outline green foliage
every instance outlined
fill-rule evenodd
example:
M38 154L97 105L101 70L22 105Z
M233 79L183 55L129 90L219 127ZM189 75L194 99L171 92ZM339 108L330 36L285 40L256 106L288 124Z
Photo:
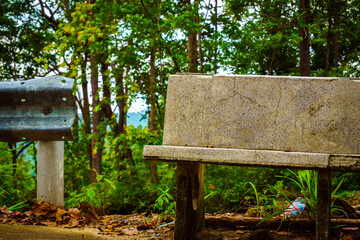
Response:
M35 58L40 56L44 47L49 44L51 44L53 34L49 29L49 25L40 14L40 9L32 7L36 4L34 0L25 1L15 0L4 0L0 2L0 77L0 81L18 80L22 80L31 78L35 76L43 74L49 71L49 69L43 69L42 63L35 60ZM47 59L48 61L48 68L53 69L55 62L55 58L53 54L49 54Z
M144 211L153 210L160 211L160 208L166 210L166 214L171 215L175 202L170 202L170 207L166 202L165 197L174 196L175 176L175 167L166 163L161 163L158 168L160 179L160 184L156 186L150 182L150 174L148 170L148 164L142 160L142 153L144 145L154 143L158 143L162 141L161 132L154 131L150 132L148 128L129 126L125 129L127 133L116 138L110 135L106 135L108 140L105 144L103 159L103 174L97 177L98 183L90 183L87 175L88 167L84 145L81 141L74 143L67 143L65 150L65 173L66 207L72 207L76 206L78 202L85 201L93 205L103 213L130 213L134 211ZM117 155L114 148L118 143L125 144L131 147L131 158L118 159L118 156L126 156L127 148L123 146L116 151L122 151ZM167 195L162 195L161 189L167 189ZM161 198L164 202L160 206L161 200L155 201Z
M0 143L0 205L6 205L15 209L26 207L34 200L36 194L35 191L35 179L31 174L34 170L34 165L32 161L24 158L22 155L17 159L17 163L15 164L12 163L12 156L11 151L5 143ZM16 173L14 175L14 169L16 169ZM20 149L15 147L14 152L16 149Z
M106 178L102 175L98 174L96 180L97 178L97 183L92 183L82 188L80 194L75 191L71 193L69 198L65 204L70 208L76 207L79 202L86 202L92 205L99 210L104 214L105 212L105 208L110 204L109 197L113 190L116 190L116 185L110 179Z
M164 216L168 216L172 218L175 218L175 210L176 202L174 201L174 197L169 192L170 189L168 188L164 190L158 187L157 189L160 193L154 204L153 209L156 210L160 211Z
M269 184L274 184L275 182L273 176L280 171L277 169L267 169L244 167L236 167L216 165L206 165L205 172L205 195L210 197L205 201L206 211L209 212L226 210L227 211L238 211L243 208L245 203L256 206L257 205L267 205L270 200L267 195L268 188Z
M30 205L25 202L27 201L23 201L21 202L20 202L16 204L9 207L8 206L8 210L12 211L19 210L25 208L29 208Z
M317 180L317 171L313 170L301 170L293 171L288 169L282 176L277 176L282 179L275 186L270 186L270 190L274 195L277 200L282 199L284 205L290 205L293 200L298 197L302 197L306 201L307 209L309 209L310 217L315 219L317 207L317 195L318 187ZM339 190L344 180L343 178L339 183L332 182L333 188L331 195L332 201L331 208L331 212L336 213L345 213L342 207L334 205L335 199L340 199L345 200L351 192L345 191L339 191ZM280 209L275 206L273 211L276 212L281 211L281 207Z

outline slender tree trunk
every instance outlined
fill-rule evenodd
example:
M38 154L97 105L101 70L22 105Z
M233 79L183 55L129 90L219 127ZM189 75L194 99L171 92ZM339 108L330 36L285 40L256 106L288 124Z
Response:
M97 174L102 174L102 152L101 135L99 127L101 123L101 115L102 115L100 110L96 110L100 104L99 97L98 74L98 69L96 59L92 56L90 56L91 79L92 95L93 110L92 121L92 130L93 134L92 139L92 151L91 174L91 181L96 183L96 178Z
M111 99L110 82L107 71L108 69L108 64L104 63L102 63L101 66L101 70L103 82L103 97L101 105L101 108L105 118L110 119L113 113L112 114L111 105Z
M31 145L34 143L32 142L30 142L26 144L18 151L17 150L17 145L16 143L12 144L13 143L8 143L8 145L11 151L12 155L13 172L13 176L15 176L17 169L16 165L17 163L17 159L23 151Z
M193 29L189 29L188 34L188 43L187 48L188 52L187 57L188 55L188 69L187 69L189 73L193 73L197 72L197 31ZM189 7L189 11L191 8L191 0L186 0L187 6ZM196 22L196 18L195 17L194 22Z
M300 15L302 15L303 21L299 20L302 22L300 26L299 32L299 36L303 39L300 40L300 72L301 76L310 76L310 38L309 27L308 27L310 23L310 0L299 0L299 5Z
M326 77L330 66L330 55L331 37L331 31L332 23L331 16L330 16L328 21L329 27L328 25L327 40L326 50L325 59L325 64L324 73L321 75L324 77Z
M340 7L338 4L337 0L334 0L335 4L334 9L334 22L333 31L334 35L333 39L334 43L334 66L337 67L339 62L339 32L338 34L339 28L339 24L338 7Z
M150 132L151 132L155 131L156 125L156 118L155 120L156 114L156 109L155 88L155 80L156 68L155 64L156 50L154 47L151 52L150 63L150 85L149 83L150 92L149 96L150 100L150 105L149 124L149 128ZM151 179L154 184L158 184L159 182L159 178L157 168L157 162L153 161L151 161L150 166Z
M218 2L219 1L215 0L215 18L214 22L215 34L215 42L214 59L214 72L216 75L218 68L217 63L218 47L218 16Z
M90 54L90 61L91 81L92 103L92 112L93 110L92 119L92 140L91 144L92 148L92 155L90 167L91 167L90 172L91 182L97 182L96 178L98 174L102 174L102 163L103 143L104 139L103 138L103 133L100 128L101 126L101 121L103 116L103 112L99 108L101 107L99 97L99 88L98 81L99 83L98 68L98 62L97 57L99 57L95 51ZM94 19L94 10L89 11L89 16ZM88 4L94 4L96 0L87 0Z
M202 73L203 73L203 60L202 43L202 36L201 32L200 27L199 28L197 31L197 40L199 56L199 72ZM200 3L200 0L196 0L195 4L196 10L196 23L199 25L200 23L200 18L198 10L198 7Z
M113 69L115 81L116 87L115 85L116 102L119 109L119 119L116 123L114 130L115 136L118 140L116 142L117 146L115 148L115 157L114 166L119 170L126 170L126 161L133 163L133 158L131 149L127 141L123 139L117 138L126 133L125 127L126 125L126 114L127 116L126 107L126 97L127 99L125 88L124 78L123 75L124 73L122 65L118 70L113 63Z
M80 119L77 112L75 112L75 116L73 126L71 132L72 130L72 134L74 141L74 142L78 142L80 138L79 133L79 123Z
M16 169L17 157L16 142L15 144L9 143L8 144L8 145L11 151L12 155L13 172L13 176L15 176L17 168Z
M82 106L83 113L82 111L84 121L84 125L85 129L86 137L90 135L91 133L91 125L90 108L88 92L89 92L88 88L88 84L86 70L86 69L88 58L86 54L82 63L81 65L82 81L81 87L82 85L83 99L83 108ZM87 153L89 161L90 169L92 169L92 146L90 141L86 143L86 145Z
M118 136L121 134L125 133L126 117L125 107L126 105L126 97L124 87L124 80L123 75L124 73L122 65L118 70L115 65L116 64L112 64L113 72L115 80L115 86L116 102L119 109L119 119L116 125L115 130L115 135Z

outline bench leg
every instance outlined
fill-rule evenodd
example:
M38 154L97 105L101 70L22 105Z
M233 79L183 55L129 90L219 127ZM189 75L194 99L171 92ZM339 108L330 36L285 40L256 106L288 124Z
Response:
M63 206L64 204L64 152L64 141L38 141L38 153L37 176L37 201L46 201L53 204L57 206Z
M331 210L330 212L331 202L331 171L327 169L318 170L318 177L317 200L317 205L316 228L316 240L326 240L330 239L330 232L331 228L330 224Z
M199 163L177 163L177 195L175 229L174 238L177 240L187 240L194 239L197 232L201 231L205 224L204 199L204 165Z

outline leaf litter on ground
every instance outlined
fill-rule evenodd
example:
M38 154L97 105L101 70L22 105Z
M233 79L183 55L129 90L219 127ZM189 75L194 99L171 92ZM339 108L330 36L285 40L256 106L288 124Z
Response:
M50 203L43 201L38 201L33 204L32 210L22 213L19 211L10 211L6 206L0 207L0 221L4 224L35 225L41 225L50 227L73 228L91 228L98 229L98 233L104 235L123 235L134 236L142 233L155 234L155 232L166 232L171 230L174 226L168 225L170 226L157 231L156 227L164 223L163 219L160 215L152 213L147 213L124 215L112 215L98 216L95 211L94 207L89 204L84 202L80 203L79 208L71 208L67 210L63 207L57 207Z
M34 203L32 210L23 213L19 211L11 211L6 206L0 207L0 223L8 224L31 225L41 225L51 227L87 229L92 231L96 230L98 234L115 237L118 236L122 239L128 236L132 239L173 239L173 234L174 224L172 223L173 219L165 219L160 215L152 213L147 213L124 215L112 215L98 216L92 206L87 203L81 203L78 208L71 208L67 210L62 207L58 207L46 202L41 201ZM234 229L226 229L218 225L215 227L207 227L202 234L207 237L211 235L216 239L247 239L254 229L243 226L238 226ZM278 240L301 239L312 239L313 233L286 231L277 231L271 230L270 233L274 239ZM234 219L238 218L242 214L234 213L226 213L224 214L214 214L214 216L225 219L229 218ZM360 228L348 229L343 230L349 230L350 234L355 234L352 232L358 232Z

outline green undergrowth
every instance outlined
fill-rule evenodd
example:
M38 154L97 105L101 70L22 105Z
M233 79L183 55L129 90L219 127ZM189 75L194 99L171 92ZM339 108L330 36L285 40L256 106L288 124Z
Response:
M150 134L147 128L139 128L129 127L126 134L116 139L109 134L106 138L102 163L103 167L102 173L98 175L96 183L91 183L89 175L89 163L86 152L86 144L90 138L82 138L78 142L65 142L65 208L77 207L80 202L87 202L94 206L99 214L125 214L144 211L160 213L165 217L173 218L175 214L176 196L176 164L172 163L159 162L157 166L159 178L157 185L151 181L150 168L150 162L143 161L142 156L143 147L147 144L162 144L161 133ZM209 213L215 213L234 212L263 217L275 215L279 213L298 197L304 198L307 203L307 210L309 217L313 217L316 206L316 194L317 190L316 171L307 171L280 169L241 167L214 165L205 165L205 210ZM17 165L12 164L12 155L6 143L0 143L0 205L14 206L13 209L29 209L36 198L36 149L32 146L17 159ZM333 199L342 199L347 201L347 197L359 188L360 173L343 173L333 172ZM130 149L131 153L131 158L116 156L114 148L118 142L131 148L121 147L118 153L122 156L127 156L124 152ZM343 216L344 211L333 203L332 210ZM16 166L16 171L14 175L14 166Z

